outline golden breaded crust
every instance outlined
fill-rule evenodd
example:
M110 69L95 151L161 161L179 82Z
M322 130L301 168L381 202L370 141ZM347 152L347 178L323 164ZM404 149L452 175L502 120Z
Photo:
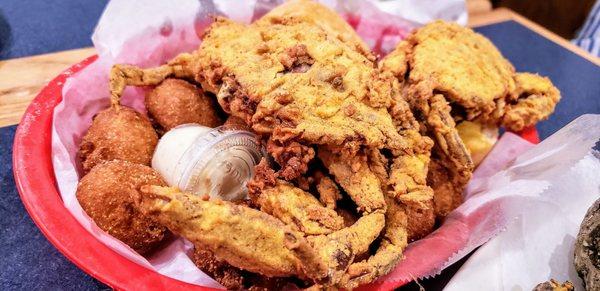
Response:
M436 140L432 155L433 164L429 167L428 182L435 191L435 211L440 219L461 203L463 190L470 177L474 167L471 156L480 161L491 148L495 141L495 137L488 138L476 127L494 130L501 125L513 131L519 131L548 117L553 111L560 98L560 91L546 78L526 73L516 73L513 67L488 39L470 29L451 23L436 21L416 30L398 45L396 49L382 60L380 66L383 71L390 73L398 79L401 93L408 99L412 109L417 111L421 124L421 130ZM456 127L456 122L463 122L459 132Z
M515 78L517 87L513 95L513 99L510 103L506 105L505 112L501 122L503 126L513 131L521 131L526 127L534 125L539 121L547 119L554 110L556 105L561 97L560 92L547 77L543 77L536 74L526 73L516 73Z
M439 21L423 26L405 40L412 45L412 51L408 52L409 57L410 75L409 79L413 83L420 83L427 95L436 90L442 93L451 101L456 102L467 109L469 115L490 114L495 108L495 101L504 97L514 90L515 84L513 78L514 68L488 39L470 29L462 27L457 24Z
M281 23L291 20L298 20L315 25L324 30L329 34L349 44L366 57L372 60L376 60L374 56L367 45L350 25L336 12L330 9L322 4L312 0L290 0L283 5L277 6L257 21L258 24Z
M390 80L384 80L368 59L338 39L333 38L320 28L305 22L267 25L253 25L248 27L220 18L209 30L199 51L200 80L204 87L217 95L224 110L244 119L253 125L253 129L261 133L276 133L276 128L285 129L285 135L295 136L312 143L323 144L352 145L351 140L361 139L368 146L383 147L387 140L398 142L398 136L386 108L391 102Z
M210 276L222 285L229 290L242 290L244 287L244 275L248 275L241 270L230 265L226 262L217 259L211 251L195 247L191 259L198 268Z
M186 238L199 247L210 250L218 260L223 260L234 266L247 271L263 274L270 277L282 277L295 275L301 272L308 276L323 277L325 270L323 264L310 264L312 260L316 260L314 251L309 247L301 234L291 230L279 220L263 212L241 205L236 205L230 202L217 200L211 201L206 201L193 194L183 193L175 188L150 186L142 187L141 191L135 199L137 209L167 227L173 232Z
M288 278L271 278L241 270L232 266L226 262L217 259L213 253L208 250L195 248L191 258L195 265L222 285L229 290L244 290L257 291L280 290L284 289L286 285L291 284Z
M271 215L307 235L315 235L328 234L344 227L344 222L342 217L338 215L335 211L322 205L319 200L309 193L297 188L290 184L280 180L274 187L263 190L258 199L257 203L262 211Z

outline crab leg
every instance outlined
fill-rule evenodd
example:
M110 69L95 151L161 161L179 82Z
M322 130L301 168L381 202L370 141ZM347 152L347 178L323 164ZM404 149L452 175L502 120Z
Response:
M556 105L561 98L559 90L555 87L549 79L535 74L527 73L518 73L514 76L516 84L516 89L513 93L513 98L512 103L508 104L504 107L505 112L502 118L501 123L503 126L513 131L520 131L524 128L533 125L542 120L547 119L549 115L553 112Z
M265 212L270 214L287 224L299 229L308 235L307 239L318 253L318 255L327 267L327 277L319 282L328 286L335 285L340 279L357 254L365 253L371 244L378 236L385 223L384 212L385 205L384 201L374 202L377 198L384 199L379 186L379 181L364 163L357 171L361 175L353 175L349 165L335 157L328 156L327 160L340 178L345 174L353 177L341 178L345 183L354 183L362 186L350 191L352 197L359 197L359 190L374 191L366 193L374 198L368 207L369 211L351 226L343 228L343 220L337 214L334 209L325 207L312 195L283 181L270 178L276 173L263 162L257 166L255 178L249 185L252 200ZM375 188L370 188L370 183L377 183ZM362 209L368 209L363 205L358 205ZM368 201L365 199L356 198L360 201Z
M303 230L308 236L307 238L327 266L328 274L320 283L329 286L337 284L357 254L361 254L367 252L370 245L378 236L385 223L385 203L378 178L369 168L365 157L355 157L350 162L324 148L320 152L320 156L334 177L356 202L360 211L366 213L351 226L342 229L343 221L332 208L325 207L312 195L283 181L274 179L275 173L264 161L257 166L255 178L249 185L252 200L264 211L278 218L287 224ZM337 229L331 233L333 226Z
M429 137L420 135L419 125L412 112L408 103L401 94L396 94L394 105L389 109L400 134L403 138L412 142L412 146L404 151L397 152L390 166L387 182L388 193L404 205L408 220L408 236L409 242L420 238L432 231L435 221L435 217L433 204L434 198L433 190L427 184L427 176L430 169L430 158L433 142ZM451 144L458 144L454 140ZM454 129L451 123L450 130Z
M401 153L393 159L389 170L383 171L383 165L387 164L385 157L374 150L370 156L372 170L378 174L383 189L387 189L384 196L387 207L385 215L385 226L380 244L375 254L366 260L351 264L338 285L351 289L366 283L371 282L377 278L390 272L402 257L402 253L409 240L420 237L429 232L433 226L434 220L432 200L434 191L426 185L427 166L431 144L427 137L423 137L413 128L414 122L402 123L412 129L400 131L403 136L411 140L415 146L406 152Z
M320 147L318 156L338 183L348 194L357 205L360 212L370 213L379 209L385 209L385 202L381 188L381 184L379 179L371 170L368 164L366 155L359 155L352 157L345 157L339 154L334 153L325 147Z
M363 261L354 263L349 266L346 272L342 277L338 285L344 288L351 289L358 287L359 285L371 282L377 278L390 272L402 257L402 253L407 244L408 236L406 227L408 223L406 214L401 204L396 200L388 196L386 200L387 202L387 210L385 214L385 227L381 242L375 254Z
M462 203L462 191L470 179L474 166L470 155L466 147L460 137L455 127L455 123L450 113L451 109L442 94L436 94L426 100L419 100L414 103L423 116L427 116L425 122L436 142L433 151L433 155L427 179L429 184L434 191L434 198L435 212L437 217L444 217L459 204Z
M331 233L344 227L344 222L342 217L338 215L334 209L327 207L311 194L283 180L276 178L278 176L270 166L266 159L262 159L260 163L255 167L255 173L254 177L248 184L249 196L252 203L260 208L260 210L277 218L294 229L308 235L319 235Z
M330 269L335 270L331 276L331 283L339 285L355 256L367 252L370 245L379 235L386 224L386 202L382 191L380 179L375 171L371 170L367 161L367 156L362 155L347 157L335 153L324 147L319 149L319 157L338 183L348 194L357 205L359 211L365 213L356 223L349 227L333 233L327 236L308 238L316 246L324 246L320 252L330 263ZM401 256L401 250L397 252L398 260Z
M181 54L165 65L153 68L143 69L135 66L118 64L113 66L110 73L110 78L109 82L111 98L111 104L113 107L119 105L120 98L126 86L137 86L158 85L165 79L172 76L179 78L193 78L193 73L191 67L192 59L192 55L187 53Z
M320 173L316 187L319 194L319 199L326 207L331 209L335 209L337 201L341 199L342 197L337 185L331 178Z
M319 156L328 169L338 182L359 205L374 205L373 201L367 197L381 197L375 201L381 201L382 196L386 205L385 218L385 223L379 246L374 255L363 261L354 263L349 266L336 285L340 287L351 289L363 284L371 282L377 278L390 272L402 257L402 253L410 237L416 238L428 232L433 226L434 220L432 202L433 192L426 184L427 166L432 143L430 139L422 136L418 131L418 125L408 105L404 99L398 98L390 109L394 117L394 122L400 135L404 142L395 144L407 144L405 148L400 149L394 148L389 150L394 156L390 167L385 156L377 149L368 150L368 157L358 157L341 164L342 157L324 149L320 149ZM358 255L362 249L355 247L354 250ZM365 242L359 247L368 247L369 242ZM364 211L369 209L360 209Z
M210 250L219 258L238 268L271 276L298 276L316 280L326 276L326 267L302 234L292 230L276 218L255 209L223 201L206 201L194 195L180 192L174 188L150 186L144 186L134 199L136 206L146 215L164 225L173 232L186 238L199 247Z
M363 215L352 225L327 235L307 237L307 239L314 247L318 251L319 255L326 264L328 269L328 276L322 283L329 286L335 285L339 285L348 268L354 260L356 255L367 252L370 245L378 236L385 225L385 215L383 210L380 209L371 213Z
M434 190L434 205L436 217L443 217L462 201L462 191L470 178L474 165L466 147L458 134L454 120L451 115L451 108L443 94L435 94L431 82L423 81L415 84L409 77L411 70L412 44L406 41L400 43L396 49L391 53L379 64L383 71L391 74L399 81L397 85L400 95L409 101L410 106L417 114L422 132L426 131L434 139L435 143L431 157L432 163L428 169L427 182ZM399 101L399 109L393 108L390 113L403 124L408 130L415 119L399 118L409 111L403 103Z
M318 235L331 233L344 227L343 218L336 213L333 209L325 207L312 195L284 181L278 180L277 185L265 189L261 192L257 202L263 212L270 214L296 229L307 235Z
M473 168L473 163L466 147L460 138L456 129L454 120L450 113L450 107L442 94L436 94L431 97L426 104L420 106L420 109L427 118L426 122L429 128L433 128L433 134L436 140L436 144L439 145L439 149L443 155L449 159L455 168L455 171L460 174L467 172L472 172Z
M407 228L409 242L418 239L430 233L434 226L435 221L434 208L433 206L434 198L433 190L427 184L426 179L428 171L429 157L429 152L399 156L393 160L390 170L390 177L388 181L388 191L387 195L391 196L403 206L408 218Z

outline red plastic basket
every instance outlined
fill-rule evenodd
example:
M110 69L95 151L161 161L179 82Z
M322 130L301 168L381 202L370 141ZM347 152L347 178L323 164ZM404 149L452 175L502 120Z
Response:
M13 149L13 161L15 181L23 203L36 225L54 246L77 266L86 272L114 289L125 290L189 290L193 287L197 290L216 290L211 288L204 288L167 277L137 264L123 257L100 242L81 226L65 207L56 184L51 157L51 130L54 107L62 100L62 90L65 80L71 75L79 71L96 60L98 56L92 56L73 66L55 78L40 92L27 109L16 132Z
M204 288L167 277L137 264L123 257L100 242L81 226L65 207L56 184L51 157L51 132L54 107L62 100L62 91L63 85L69 76L81 70L96 60L98 56L91 56L70 68L55 78L40 92L27 109L16 131L13 150L13 161L15 181L22 200L31 217L41 231L57 249L81 269L114 289L125 290L191 290L216 290L211 288ZM531 142L539 142L535 127L522 132L521 136Z

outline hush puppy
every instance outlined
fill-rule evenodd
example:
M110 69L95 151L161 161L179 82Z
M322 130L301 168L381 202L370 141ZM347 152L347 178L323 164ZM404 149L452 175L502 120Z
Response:
M217 114L214 101L208 96L198 87L186 81L179 79L166 79L146 95L145 101L147 109L151 117L166 131L181 124L192 123L196 123L204 126L213 127L219 126L222 122Z
M102 111L94 117L92 124L84 136L80 145L79 156L81 160L84 173L88 172L95 166L105 161L118 160L122 160L145 165L150 165L153 153L158 141L158 136L151 123L148 118L132 109L124 106L117 106Z
M251 131L251 129L241 118L234 116L229 116L223 125L224 128L236 130L240 130Z
M141 254L147 253L157 247L169 233L167 229L144 216L135 208L132 196L141 186L149 184L167 186L162 178L151 167L120 160L114 160L97 165L79 181L76 196L82 208L101 229L128 245L137 252Z

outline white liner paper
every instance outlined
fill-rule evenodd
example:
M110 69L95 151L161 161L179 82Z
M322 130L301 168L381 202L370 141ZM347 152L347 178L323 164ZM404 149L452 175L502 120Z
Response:
M507 212L513 218L507 225L507 229L476 251L449 283L445 290L530 290L539 283L553 279L574 282L576 290L583 290L580 279L576 273L573 263L574 243L582 220L587 210L600 196L600 115L583 115L532 149L518 157L510 167L495 174L489 179L490 184L484 188L495 188L497 184L510 186L520 183L541 185L542 191L530 192L512 191L503 195L515 202Z

